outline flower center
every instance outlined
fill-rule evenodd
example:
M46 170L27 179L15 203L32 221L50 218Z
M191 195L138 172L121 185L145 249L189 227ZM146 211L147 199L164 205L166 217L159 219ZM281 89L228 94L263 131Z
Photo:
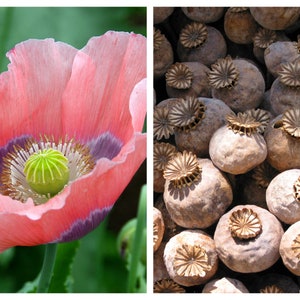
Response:
M44 137L39 141L29 138L21 145L17 143L12 146L13 150L9 151L2 159L2 171L0 177L0 193L20 202L26 202L30 197L36 206L44 203L63 190L66 185L80 177L90 172L93 168L95 163L88 147L77 142L66 138L56 141L52 138Z
M29 185L33 190L39 194L48 195L53 196L60 192L69 181L69 176L68 159L64 156L62 152L51 148L47 149L44 149L32 154L25 163L24 172L27 181Z

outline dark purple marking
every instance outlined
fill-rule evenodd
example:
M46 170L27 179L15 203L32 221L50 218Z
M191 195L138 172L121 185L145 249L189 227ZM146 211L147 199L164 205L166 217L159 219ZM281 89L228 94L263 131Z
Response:
M111 205L111 207L107 207L103 208L102 209L98 208L90 212L89 216L85 219L78 219L72 224L70 228L61 234L59 238L51 242L53 243L68 242L73 241L81 238L96 228L104 219L110 211L112 207Z
M13 152L15 146L19 146L23 148L24 148L26 144L32 137L33 136L27 135L23 135L21 136L20 136L10 140L6 145L0 148L0 173L2 173L3 167L3 159L9 152Z
M104 157L110 159L114 158L120 151L123 145L122 141L113 135L109 132L105 132L96 138L87 142L87 145L90 149L91 155L95 158L93 159L97 160Z

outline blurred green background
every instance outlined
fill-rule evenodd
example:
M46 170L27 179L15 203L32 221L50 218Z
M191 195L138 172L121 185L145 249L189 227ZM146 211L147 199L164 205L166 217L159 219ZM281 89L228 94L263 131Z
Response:
M146 35L146 7L0 7L0 72L7 70L8 60L4 54L16 44L30 38L52 38L69 44L79 49L83 47L91 37L100 35L110 30L134 32ZM124 261L118 252L116 244L117 235L125 223L136 216L140 191L142 186L146 181L146 163L143 163L131 182L121 196L105 221L95 230L81 239L79 248L74 259L73 272L73 292L78 293L122 292L126 291L127 271ZM41 269L44 253L44 245L34 247L17 247L9 249L0 255L0 293L14 293L23 287L25 282L34 280Z

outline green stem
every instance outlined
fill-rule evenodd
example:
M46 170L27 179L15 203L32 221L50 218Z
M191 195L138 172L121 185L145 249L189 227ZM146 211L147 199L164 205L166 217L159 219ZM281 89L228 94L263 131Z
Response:
M128 287L127 292L131 293L135 292L137 275L138 264L140 260L143 243L143 238L144 232L146 225L146 186L145 184L142 188L140 195L138 211L137 217L137 221L135 234L132 246L132 256L130 262L129 274L128 283Z
M41 272L37 289L37 293L47 293L50 284L51 278L53 274L53 270L55 262L56 255L57 249L57 245L58 244L55 243L51 244L47 244L46 246L44 259L42 268Z

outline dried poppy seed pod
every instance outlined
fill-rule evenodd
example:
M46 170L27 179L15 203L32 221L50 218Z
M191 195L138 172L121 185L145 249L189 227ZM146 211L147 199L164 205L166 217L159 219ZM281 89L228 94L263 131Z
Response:
M284 231L281 224L274 215L267 210L254 205L237 205L221 217L218 223L214 234L214 238L217 250L218 256L228 268L236 272L245 273L250 273L259 272L267 269L273 265L279 258L279 244Z
M158 249L162 241L164 233L165 227L163 218L162 214L157 208L153 207L153 247L154 253Z
M262 101L265 90L265 82L261 72L253 63L248 60L239 58L235 59L231 59L228 55L226 58L220 59L211 66L211 70L208 74L210 84L212 88L212 96L225 102L233 111L238 112L258 107Z
M281 64L281 68L278 72L278 76L272 84L270 91L270 103L274 112L278 115L284 113L287 109L296 108L300 108L300 76L299 78L300 70L300 58L298 60L292 63L285 63Z
M165 227L163 241L167 241L172 237L183 230L183 228L179 226L173 221L168 212L164 202L163 197L161 194L156 200L155 203L155 207L160 210L160 211L162 214L164 222Z
M209 142L214 132L226 123L226 114L232 113L232 111L222 100L200 97L202 98L195 98L189 97L180 101L170 109L169 116L170 121L174 126L174 136L176 145L179 151L187 150L192 152L199 157L208 157L209 151Z
M182 7L181 9L187 17L191 20L207 24L208 23L212 23L217 21L222 18L225 8L223 7Z
M230 7L226 12L224 18L224 28L226 36L233 42L239 44L250 44L253 42L253 38L257 30L258 25L257 24L247 7Z
M225 56L227 52L227 46L224 38L220 32L214 27L206 25L203 23L196 22L192 22L184 27L181 31L179 37L177 45L177 53L180 61L193 61L200 62L205 65L209 66L216 61L216 60Z
M240 174L244 174L263 162L267 156L267 146L263 137L258 131L262 124L262 123L258 121L250 114L241 112L236 115L232 114L227 116L227 125L220 128L213 134L209 146L209 151L210 157L214 164L221 170L228 173L236 175Z
M239 280L232 278L224 277L220 279L216 279L212 280L205 284L204 289L203 287L202 293L249 293L249 292L245 285Z
M289 169L300 168L300 109L290 109L283 114L278 116L271 121L267 127L265 131L264 136L267 146L268 152L267 159L271 166L279 171L283 171Z
M198 230L185 230L173 237L167 242L164 253L164 259L167 271L172 279L179 284L185 286L192 286L202 284L208 281L216 273L218 266L218 257L216 252L214 240L209 235L202 231Z
M259 28L253 37L253 53L256 59L263 64L265 64L264 56L264 52L267 47L273 43L277 41L289 41L289 39L284 33L284 32L277 31L264 28Z
M154 20L153 18L154 24L158 24L164 22L174 11L174 7L154 7L153 10L153 14Z
M215 223L226 210L232 201L233 196L231 186L224 174L217 168L213 164L209 159L199 159L192 152L183 151L183 153L178 153L167 165L164 172L164 176L166 179L165 190L163 196L166 207L173 221L180 226L187 228L206 228Z
M153 154L153 187L155 192L159 193L163 193L164 190L165 180L163 176L163 172L167 163L177 152L177 148L169 143L157 142L154 143Z
M250 7L250 11L255 20L263 27L268 29L275 30L283 30L287 28L297 21L300 15L300 8L294 7Z
M166 79L166 91L169 97L174 98L184 98L188 96L199 97L197 96L210 97L211 95L211 89L208 82L207 73L209 72L209 68L203 64L199 62L177 62L170 66L165 75Z
M298 221L290 226L285 232L282 237L280 244L280 249L279 249L282 260L285 266L289 271L298 276L300 276L300 221Z
M266 194L266 199L268 210L272 213L281 221L287 224L292 224L300 220L300 169L291 169L280 173L271 181L267 189Z
M165 248L166 242L162 241L160 246L157 251L154 252L153 259L153 270L154 268L153 277L153 283L160 281L160 280L169 279L170 277L166 268L163 257Z
M154 64L154 79L158 79L162 77L173 63L174 58L172 46L164 34L161 33L159 29L154 29L154 34L153 38L154 38L153 44L154 48L153 58Z
M289 62L293 62L299 59L300 57L300 42L290 41L276 41L268 46L265 50L264 55L264 60L268 71L276 78L278 75L278 73L281 69L281 64L284 63Z

